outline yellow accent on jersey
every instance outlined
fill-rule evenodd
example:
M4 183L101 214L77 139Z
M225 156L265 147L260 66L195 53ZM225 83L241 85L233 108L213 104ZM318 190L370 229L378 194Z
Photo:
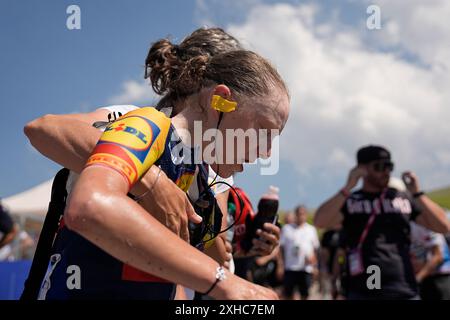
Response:
M195 173L184 173L175 183L176 185L185 192L187 192L189 189L193 181L194 181Z
M121 173L128 181L130 188L138 181L159 158L163 154L167 137L171 122L170 118L166 117L164 113L158 111L152 107L144 107L127 113L107 127L98 142L92 154L87 162L86 167L92 165L99 164L107 166Z

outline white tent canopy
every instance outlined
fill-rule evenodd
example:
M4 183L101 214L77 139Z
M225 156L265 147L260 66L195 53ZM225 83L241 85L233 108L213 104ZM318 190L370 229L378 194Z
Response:
M48 207L50 200L52 182L52 178L32 188L4 199L2 199L2 204L9 210L10 214L20 217L31 217L40 219L44 218L47 212Z

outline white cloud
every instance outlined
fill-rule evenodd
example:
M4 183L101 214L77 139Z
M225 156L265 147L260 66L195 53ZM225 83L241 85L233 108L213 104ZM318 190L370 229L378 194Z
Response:
M450 2L446 0L430 0L426 1L416 0L399 0L395 1L381 0L377 0L376 3L380 6L382 18L387 27L386 32L373 35L380 35L380 39L381 43L395 44L419 57L425 63L435 68L444 68L448 73L450 65L448 58L450 55L450 47L448 43L450 32L450 25L447 20L450 15ZM366 0L368 3L373 1Z
M273 62L287 81L292 97L291 115L281 141L281 158L291 161L299 175L299 181L317 174L318 180L326 184L340 185L343 170L348 170L354 162L355 152L359 146L370 143L384 144L391 149L399 170L411 169L416 171L426 188L448 185L450 181L450 164L448 153L450 146L450 127L447 122L450 117L450 76L445 71L448 65L450 34L450 24L446 23L450 2L435 0L416 8L411 1L380 1L383 21L392 23L377 31L378 49L367 45L367 31L359 21L354 28L343 28L335 18L319 23L317 17L324 9L317 5L256 4L251 7L245 22L229 25L226 30L249 43L250 47ZM421 59L424 64L413 62L399 54L398 48L385 50L394 43Z
M156 94L154 92L151 87L147 82L143 81L139 82L134 80L129 80L123 83L121 92L107 100L109 104L142 104L151 105L155 103L160 97Z
M381 8L382 30L368 31L365 27L366 10L361 11L361 20L349 26L338 20L343 13L334 8L331 14L319 4L268 4L255 0L220 2L198 0L196 14L203 24L213 25L217 19L224 20L236 13L242 17L225 28L248 47L260 53L275 64L288 84L292 98L291 115L281 140L281 158L290 161L298 176L299 185L295 186L300 197L308 199L308 193L334 189L344 183L343 177L355 161L355 151L362 145L373 143L385 145L392 150L398 170L412 169L417 172L425 188L439 187L450 183L450 127L447 122L450 117L450 60L450 25L446 22L450 13L450 1L441 0L421 1L417 0L375 1ZM145 82L127 81L119 94L108 100L112 104L151 104L159 98ZM313 198L322 198L328 195L309 194ZM330 18L323 19L326 12Z

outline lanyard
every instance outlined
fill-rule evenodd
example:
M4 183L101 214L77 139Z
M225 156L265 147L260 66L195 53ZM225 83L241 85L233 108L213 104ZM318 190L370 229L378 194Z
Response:
M375 220L377 213L375 209L375 205L373 205L373 209L368 221L362 233L358 242L357 249L361 249L364 242ZM380 195L379 202L380 213L381 213L383 204L385 197L386 190L383 190L382 194Z

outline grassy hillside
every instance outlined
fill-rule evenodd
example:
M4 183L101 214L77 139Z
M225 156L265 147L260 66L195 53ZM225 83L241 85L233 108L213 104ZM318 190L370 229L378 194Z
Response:
M428 193L428 196L433 200L443 207L450 209L450 187L449 187L437 190Z

